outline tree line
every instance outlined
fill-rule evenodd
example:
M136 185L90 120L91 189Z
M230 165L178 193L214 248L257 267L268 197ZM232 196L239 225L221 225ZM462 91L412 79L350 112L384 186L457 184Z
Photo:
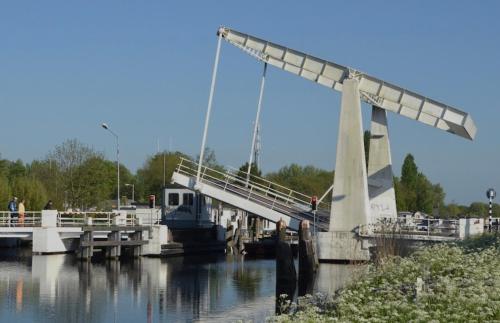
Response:
M90 209L109 210L116 205L116 182L117 162L106 159L102 153L76 139L70 139L57 146L43 158L25 164L21 160L11 161L0 158L0 207L6 209L9 200L14 196L25 199L27 210L41 210L50 198L57 209L64 209L68 208L84 210ZM488 204L479 202L475 202L467 206L453 203L445 204L445 192L439 184L433 184L423 173L419 171L413 156L409 153L402 164L401 177L393 177L398 211L419 211L436 216L451 218L462 216L486 216L488 212ZM141 168L134 174L124 165L120 164L120 189L123 200L132 197L132 185L134 185L136 203L146 203L148 195L155 194L159 200L164 183L169 183L173 172L182 158L194 159L180 152L161 152L147 158ZM254 164L251 168L251 174L260 177L308 195L322 196L331 186L334 176L334 170L325 170L312 166L304 166L291 164L264 175ZM213 150L207 149L204 155L204 165L223 171L224 169L217 161ZM494 204L493 210L494 216L500 217L500 205ZM240 175L246 176L248 162L240 167ZM331 194L327 194L325 201L331 200Z

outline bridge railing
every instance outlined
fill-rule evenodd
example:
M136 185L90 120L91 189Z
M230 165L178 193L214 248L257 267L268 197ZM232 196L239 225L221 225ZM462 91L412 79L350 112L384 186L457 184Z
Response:
M136 217L132 214L128 214L122 218L120 213L112 212L59 212L57 216L57 226L62 227L82 226L86 225L99 226L110 226L118 224L124 226L132 226L136 224ZM120 218L120 222L116 222L117 218Z
M311 197L260 177L253 176L250 181L239 175L239 171L235 170L229 171L213 169L202 165L200 177L200 181L208 183L221 189L243 197L256 202L269 208L285 214L296 213L311 213L310 202ZM176 172L189 176L195 177L197 173L198 164L190 160L182 158L177 167ZM323 202L318 205L318 209L329 212L329 205ZM327 225L327 222L318 218L318 224Z
M398 235L400 234L436 236L451 237L459 237L459 220L450 220L430 218L422 219L418 219L399 217L401 218L384 218L373 224L363 225L359 227L359 234L362 236L368 236L373 234L377 235L378 234L389 235L394 234Z
M206 166L202 166L201 176L200 180L207 180L216 179L243 187L253 188L257 192L261 192L267 196L276 197L287 204L295 203L310 208L311 196L293 190L282 185L251 174L248 182L246 178L246 174L241 174L241 171L232 167L227 170L217 170ZM191 176L196 176L197 174L198 163L194 162L188 159L182 158L177 168L178 172ZM322 202L318 204L318 209L329 210L330 204L322 201Z
M29 211L25 212L24 216L18 214L18 212L0 211L0 227L34 227L41 226L41 211Z
M296 202L304 205L310 208L311 199L312 197L306 194L296 191L272 181L268 180L268 179L250 174L249 179L249 183L259 186L263 189L265 189L268 194L277 194L282 196L286 198L286 200L292 200ZM235 177L238 182L242 182L246 183L246 173L244 177L240 170L233 167L228 167L228 173ZM318 209L321 209L326 211L330 211L330 203L322 201L317 204Z

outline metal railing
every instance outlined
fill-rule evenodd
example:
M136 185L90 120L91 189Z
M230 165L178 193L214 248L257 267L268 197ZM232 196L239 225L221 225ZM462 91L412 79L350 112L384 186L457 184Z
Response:
M218 188L259 204L268 208L300 220L306 215L308 219L312 220L311 205L311 197L260 177L251 175L249 182L244 176L239 175L240 171L235 169L226 171L213 169L202 165L200 177L200 182L209 184ZM197 163L187 159L182 158L176 169L176 172L185 175L196 178L198 165ZM322 212L329 215L329 203L322 202L318 206L318 213ZM327 229L328 225L328 221L318 216L316 220L318 226Z
M117 223L116 218L121 214L112 212L58 212L56 223L57 227L75 227L87 225L100 226L110 226L115 225L128 226L132 226L137 224L136 216L133 214L128 214ZM0 211L0 227L40 227L42 224L42 211L27 211L23 216L16 212Z
M19 212L0 211L0 227L39 227L41 224L41 211L27 211L24 215L17 213Z
M121 215L119 213L111 212L59 212L57 216L57 227L63 227L82 226L86 225L99 226L110 226L114 225L131 226L136 224L136 217L132 214L127 214L122 223L116 222L116 218Z
M453 237L459 237L459 220L449 220L429 218L423 219L417 219L400 217L398 218L385 218L374 224L362 225L359 228L359 234L362 236L368 236L372 234L397 235L407 235L430 236Z

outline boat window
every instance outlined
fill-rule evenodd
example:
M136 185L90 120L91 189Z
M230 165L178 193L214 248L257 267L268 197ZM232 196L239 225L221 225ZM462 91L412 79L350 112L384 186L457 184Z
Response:
M191 193L183 193L183 205L193 206L193 194Z
M171 206L175 206L179 205L179 194L177 193L169 193L168 198L168 204Z

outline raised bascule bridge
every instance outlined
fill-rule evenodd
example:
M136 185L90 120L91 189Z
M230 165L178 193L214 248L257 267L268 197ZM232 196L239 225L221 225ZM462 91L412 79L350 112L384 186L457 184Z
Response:
M318 232L317 237L319 260L369 260L369 246L373 244L373 237L381 234L377 229L382 223L397 223L397 215L387 117L388 111L472 141L476 133L476 127L470 115L456 108L372 76L366 73L225 27L220 27L217 33L218 39L216 55L201 147L199 163L190 163L183 160L171 178L174 182L275 222L282 218L290 229L296 230L301 220L310 220ZM247 175L237 177L228 173L217 173L202 164L211 112L222 39L264 64L255 124L259 125L267 66L270 65L341 93L340 116L338 130L335 172L331 205L326 206L321 202L317 219L312 213L306 196L282 187L278 191L277 184L251 178L250 171L256 136L254 132ZM361 106L361 102L366 102L371 109L371 132L368 167L365 160ZM409 239L427 236L426 239L445 240L440 234L424 235L416 233L404 236Z

